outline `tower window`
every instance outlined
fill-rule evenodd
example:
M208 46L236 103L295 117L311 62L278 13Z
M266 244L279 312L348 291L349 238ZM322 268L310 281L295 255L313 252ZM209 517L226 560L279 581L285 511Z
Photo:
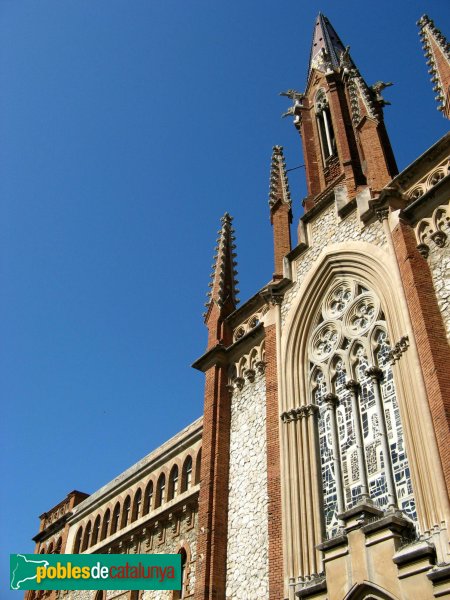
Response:
M323 89L321 89L316 93L315 106L315 110L321 148L324 163L332 156L336 154L336 141L327 97Z

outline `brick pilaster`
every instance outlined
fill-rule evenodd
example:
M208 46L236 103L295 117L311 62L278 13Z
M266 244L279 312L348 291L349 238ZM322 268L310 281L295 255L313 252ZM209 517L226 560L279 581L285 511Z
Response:
M417 244L413 230L401 221L394 230L392 236L409 311L421 366L424 378L425 386L447 489L450 491L450 350L447 340L441 314L437 302L431 274L427 261L420 254L417 249Z
M283 259L291 251L291 245L290 224L292 219L290 206L280 203L279 202L271 213L271 217L273 229L274 251L274 279L281 279L283 276Z
M206 372L201 471L201 481L199 501L198 532L195 600L225 600L226 570L228 491L231 404L227 387L227 367L215 365Z

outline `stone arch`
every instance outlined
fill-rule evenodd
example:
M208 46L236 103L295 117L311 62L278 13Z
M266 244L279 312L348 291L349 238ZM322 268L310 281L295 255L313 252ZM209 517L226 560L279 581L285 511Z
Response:
M81 551L81 547L83 535L83 527L81 524L78 529L76 534L74 543L73 552L75 554L77 554Z
M199 484L201 480L201 466L202 448L200 447L198 451L195 463L195 484Z
M178 495L179 491L180 477L180 470L177 462L175 461L171 467L169 476L167 484L167 501L174 499L176 495Z
M154 503L154 483L153 478L150 478L147 483L145 487L144 496L143 511L143 515L147 514L152 510Z
M193 461L192 456L189 452L184 459L182 470L181 479L181 493L185 492L192 485L193 479L192 477L193 473Z
M387 330L392 346L405 336L409 337L410 347L394 365L394 377L405 442L409 460L418 516L419 528L422 532L429 531L447 513L447 507L442 499L446 497L439 492L443 487L442 473L427 400L408 311L392 259L383 249L365 242L354 242L342 244L331 244L323 250L297 290L289 310L285 316L281 341L281 375L280 412L284 415L294 408L306 406L310 402L308 350L309 335L317 325L317 313L336 280L348 278L357 281L365 289L370 290L379 300ZM306 574L310 568L316 568L313 545L320 543L322 534L320 522L321 517L319 509L310 519L306 538L308 563L314 567L297 565L294 550L302 543L296 531L289 531L287 538L287 561L292 564L292 576L303 570ZM284 475L283 494L294 520L299 519L301 508L297 508L302 496L302 489L298 482L290 480L287 471ZM288 428L284 426L281 430L284 461L287 466L294 460L290 449ZM317 481L311 476L309 485L319 507L320 490ZM417 441L424 438L431 438L429 447L424 447ZM436 471L437 477L432 476L431 464ZM292 429L298 426L293 422Z
M132 513L131 518L131 522L133 522L140 518L142 510L142 491L141 487L138 487L134 494L133 503Z
M131 496L132 495L128 494L125 499L123 504L122 511L120 528L122 529L130 524L131 518L132 507L131 502Z
M120 527L121 507L121 503L118 499L114 506L111 517L111 522L110 533L111 535L119 531Z
M93 546L97 544L100 540L101 534L101 516L102 515L98 514L94 522L92 533L91 542L91 544L89 545Z
M158 508L164 504L166 500L167 478L165 470L162 470L158 476L156 485L154 507Z
M111 515L111 507L110 509L109 505L104 513L102 521L102 527L100 537L100 541L102 541L108 536L110 527Z
M176 548L175 553L178 554L182 554L182 590L173 590L172 600L178 600L188 596L190 591L188 585L190 580L191 564L191 551L190 546L188 542L182 539Z
M398 597L391 594L386 590L372 583L365 582L363 583L354 585L344 598L344 600L399 600Z

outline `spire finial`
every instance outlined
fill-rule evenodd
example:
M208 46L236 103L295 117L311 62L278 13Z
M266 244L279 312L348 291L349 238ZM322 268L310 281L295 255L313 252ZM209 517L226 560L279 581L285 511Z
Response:
M232 225L233 218L227 211L221 218L221 227L218 233L217 244L215 248L214 262L212 266L211 280L209 284L210 290L207 294L208 300L205 304L207 311L203 316L207 318L213 305L217 305L221 313L225 311L232 312L240 301L236 297L239 291L236 287L238 283L236 278L237 272L236 268L237 264L236 259L237 255L235 251L236 247L235 242L234 229Z
M341 56L347 50L327 17L320 12L319 13L315 23L308 70L308 79L312 69L316 69L326 72L339 67Z
M444 36L431 19L425 14L418 20L419 31L425 56L427 58L428 72L431 76L431 82L434 84L433 91L438 93L435 98L438 103L438 110L443 112L444 116L450 119L450 94L449 90L450 82L450 45Z

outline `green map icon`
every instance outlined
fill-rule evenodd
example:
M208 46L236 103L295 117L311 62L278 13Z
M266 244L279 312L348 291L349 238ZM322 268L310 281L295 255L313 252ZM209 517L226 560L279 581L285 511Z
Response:
M48 566L49 562L45 560L41 560L31 559L22 554L10 554L10 574L11 578L10 583L10 589L15 590L30 589L26 587L20 587L25 583L36 579L36 566Z

